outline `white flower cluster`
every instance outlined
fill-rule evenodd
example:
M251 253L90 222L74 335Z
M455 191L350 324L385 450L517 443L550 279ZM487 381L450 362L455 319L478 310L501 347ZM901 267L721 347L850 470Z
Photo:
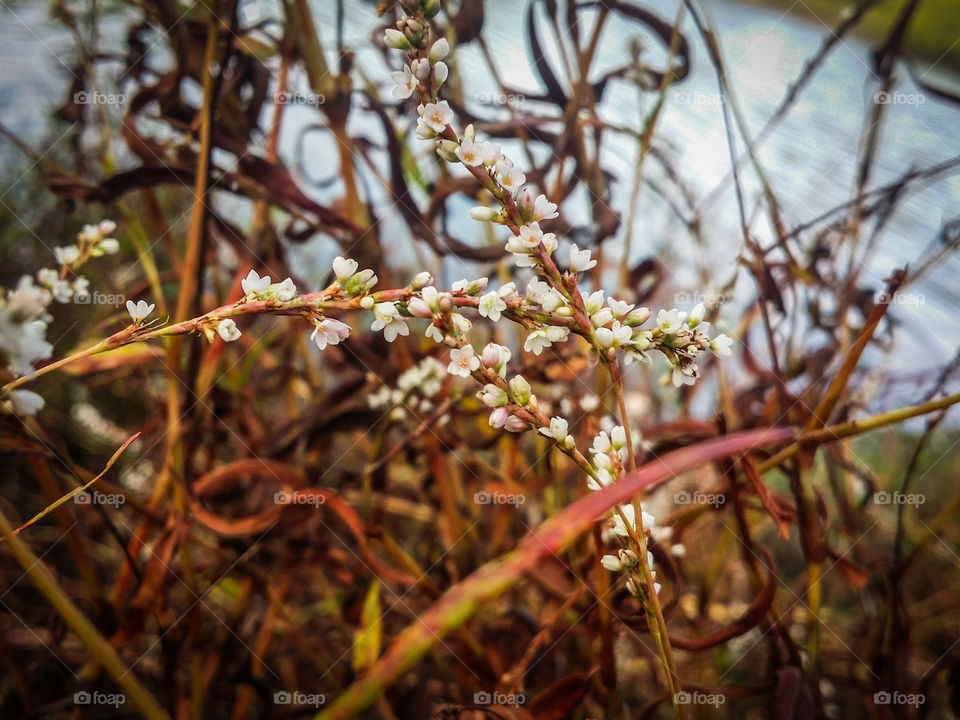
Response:
M96 225L85 225L77 237L77 242L71 245L55 247L53 251L60 269L43 268L37 272L38 282L49 291L54 299L61 303L67 303L74 299L83 300L88 293L89 280L74 273L89 259L115 253L119 250L119 242L111 236L116 229L116 223L110 220L105 220ZM68 273L74 275L72 280L67 278Z
M119 248L119 241L109 236L116 230L116 224L108 219L97 225L86 225L78 235L76 244L53 248L60 269L42 268L37 273L37 283L28 275L21 276L14 290L0 290L0 355L7 370L18 376L30 373L38 360L51 358L53 347L46 339L47 328L53 317L46 311L51 302L67 303L74 299L84 301L89 292L89 280L74 273L90 258L115 253ZM25 390L14 390L1 400L5 410L23 414L34 414L44 406L43 398L34 392Z
M595 437L591 449L591 463L596 475L588 479L587 486L590 490L598 491L611 484L623 473L626 456L626 433L623 426L614 426L609 433L602 431ZM641 532L636 522L635 510L633 504L626 504L613 511L613 524L612 531L616 536L625 537ZM640 561L634 550L621 549L617 555L607 554L600 559L604 567L611 571L618 571L635 567ZM641 511L641 520L643 531L642 542L646 543L646 536L650 534L655 524L655 518L649 513ZM628 582L628 587L634 596L641 597L639 589L631 578ZM653 570L653 554L647 550L646 559L655 579L656 574ZM654 583L655 592L659 593L660 583Z
M659 311L656 321L657 325L649 334L649 339L668 359L673 367L671 378L674 386L692 385L699 376L699 369L695 359L702 352L709 350L719 358L731 355L732 339L724 334L719 334L711 340L706 334L709 324L703 321L705 310L703 303L698 303L689 314L675 309Z
M390 419L397 420L405 419L407 409L415 410L421 413L429 413L434 409L436 396L442 391L445 369L442 363L432 356L426 356L421 362L405 371L398 377L396 389L385 385L368 397L367 404L373 410L391 408Z

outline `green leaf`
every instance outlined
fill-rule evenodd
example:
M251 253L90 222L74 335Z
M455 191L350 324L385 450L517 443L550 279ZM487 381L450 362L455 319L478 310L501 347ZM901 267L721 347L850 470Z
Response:
M356 632L353 653L352 665L355 672L361 672L375 663L380 654L382 638L381 610L380 601L380 584L378 580L374 580L367 593L363 607L360 626Z

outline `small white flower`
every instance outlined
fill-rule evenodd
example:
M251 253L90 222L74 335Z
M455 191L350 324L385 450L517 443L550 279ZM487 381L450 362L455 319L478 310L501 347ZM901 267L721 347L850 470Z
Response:
M360 266L357 261L338 256L333 259L333 274L337 276L337 282L341 285L351 278Z
M550 202L543 194L539 194L534 202L533 209L533 219L536 221L551 219L558 217L557 204Z
M719 334L709 342L709 349L718 357L725 357L731 355L732 353L731 347L734 340L725 334Z
M547 254L550 255L555 251L558 245L558 241L557 236L553 233L544 233L541 238L541 242Z
M634 305L621 300L610 297L607 301L608 306L613 313L618 317L628 314L634 307Z
M155 304L149 304L143 300L139 300L136 304L132 301L128 300L126 303L126 308L132 319L135 324L140 324L155 308Z
M527 225L524 225L519 228L519 239L521 244L527 248L536 248L540 243L543 234L537 222L533 222Z
M610 443L614 450L619 450L625 446L626 442L626 436L624 426L616 426L611 429L610 436Z
M550 421L550 426L538 428L540 433L561 443L565 440L568 434L568 424L567 420L561 417L553 417Z
M538 304L543 295L551 290L549 284L534 277L528 283L526 291L526 299L532 303Z
M321 320L315 320L315 327L310 339L314 341L321 350L325 349L327 345L336 345L349 336L351 329L347 324L332 318L324 318Z
M373 310L375 319L371 326L371 330L376 331L382 330L385 338L388 342L393 342L399 334L405 336L409 335L409 329L406 324L400 316L399 311L394 303L390 302L378 303L373 306Z
M500 320L501 312L506 309L507 305L496 291L492 291L479 298L478 311L481 316L487 317L495 322Z
M675 309L667 310L662 309L658 312L657 319L657 325L662 333L670 335L675 334L680 330L686 318L686 314Z
M501 175L510 171L514 166L512 160L507 156L498 152L498 153L493 162L494 168L497 175Z
M241 338L241 333L233 319L228 318L220 321L218 324L216 329L219 336L226 342L231 342Z
M685 385L694 385L697 375L697 369L695 364L691 363L684 368L677 366L674 367L672 373L672 382L674 386L678 388Z
M515 192L524 184L526 179L524 173L518 168L513 167L499 176L500 183L503 188L511 192Z
M610 439L605 431L601 431L594 439L591 449L591 452L596 453L609 453L612 446Z
M524 345L524 350L539 356L544 348L551 347L552 343L544 329L537 329L530 333L526 339Z
M597 265L597 261L591 259L591 253L589 249L580 250L577 244L573 243L570 248L569 253L569 263L571 272L578 273L592 268Z
M464 137L457 149L456 154L463 164L469 166L479 166L482 162L482 157L483 143L478 143Z
M588 477L587 484L588 489L595 491L600 490L609 485L613 482L613 476L608 468L598 468L596 471L597 478ZM609 457L605 455L598 455L596 459L604 458L609 462Z
M431 322L428 326L425 333L426 337L433 339L437 344L442 344L445 336L439 327Z
M392 90L393 96L398 99L405 99L410 97L418 86L419 82L409 66L405 66L402 70L391 73L391 77L395 84Z
M258 296L265 291L270 286L271 282L270 276L260 277L256 270L251 269L248 274L241 282L241 286L246 296Z
M561 326L549 326L545 328L546 337L552 342L564 342L568 339L570 332L569 328Z
M80 256L80 250L78 246L74 245L68 245L54 248L54 253L58 263L62 265L70 265L78 260Z
M437 86L443 85L443 83L447 80L449 72L448 66L443 62L437 62L434 66L434 77L435 77Z
M484 147L483 158L483 164L487 167L493 166L501 156L500 145L492 142L487 142Z
M589 295L584 303L585 311L588 316L591 316L597 313L603 308L604 298L604 294L603 290L597 290Z
M453 119L453 113L447 101L441 101L437 103L429 103L423 108L422 117L425 123L433 130L438 133L443 132Z
M25 390L14 390L9 393L9 398L15 413L22 415L33 415L44 407L45 401L41 396L31 391Z
M455 348L450 351L450 360L446 371L453 375L463 377L469 377L472 372L478 370L480 366L480 359L476 354L472 346L466 345L461 348Z

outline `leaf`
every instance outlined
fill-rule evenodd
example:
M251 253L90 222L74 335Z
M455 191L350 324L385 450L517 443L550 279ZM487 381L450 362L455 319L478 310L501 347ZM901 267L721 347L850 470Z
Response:
M85 491L108 472L123 453L133 442L139 438L141 433L137 432L125 441L121 447L112 456L103 470L89 481L63 496L16 529L13 534L18 534L22 531L36 522L70 499Z
M361 618L361 624L355 635L352 664L354 671L360 673L375 663L380 654L382 639L382 617L380 601L380 584L378 580L374 580L369 589L365 598Z
M578 706L589 688L590 680L590 675L583 673L577 673L561 679L543 691L533 700L528 709L536 720L563 720L571 716L574 710Z

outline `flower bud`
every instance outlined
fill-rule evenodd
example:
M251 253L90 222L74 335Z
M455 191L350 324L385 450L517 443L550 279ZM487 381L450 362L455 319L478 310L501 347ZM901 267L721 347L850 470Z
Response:
M482 206L476 206L470 210L470 215L472 219L479 221L494 221L500 217L500 212L493 208Z
M470 296L474 296L477 295L485 290L488 284L488 277L480 277L468 283L465 290L466 294Z
M502 365L508 361L511 355L507 348L496 343L488 343L484 348L482 352L481 359L483 366L489 369L499 369Z
M511 415L506 421L504 427L507 431L517 433L524 432L529 429L528 422L516 416Z
M516 204L522 219L526 221L531 221L535 202L534 196L529 187L524 187L517 195L515 199Z
M429 51L428 57L431 63L436 63L444 59L449 53L450 49L448 41L444 38L440 38L432 45Z
M346 283L344 289L349 296L353 296L361 294L368 291L377 283L378 279L373 270L369 269L365 269L352 276Z
M405 50L410 49L410 43L406 36L401 31L394 28L389 28L385 31L384 42L387 47L396 49Z
M639 326L646 322L651 317L651 311L645 307L641 307L633 310L626 316L624 324L632 326Z
M623 567L620 558L611 554L604 554L601 559L601 563L603 567L612 572L620 571Z
M485 385L483 390L478 393L478 398L488 406L492 408L503 407L509 403L509 397L505 390L494 384L489 383Z
M433 285L434 280L431 274L426 271L417 274L413 279L411 283L411 288L416 291L428 286Z
M639 585L634 578L629 578L626 582L626 588L630 594L639 599L643 599L643 595Z
M424 0L422 3L422 11L425 18L431 19L437 15L441 8L439 0Z
M368 295L360 299L360 306L366 310L370 310L374 305L374 298Z
M530 398L532 393L532 389L528 381L520 375L516 375L509 381L509 388L514 399L520 406L525 406L530 402Z
M506 407L499 407L491 412L488 422L491 427L498 429L503 428L510 417L509 412Z
M454 140L442 139L437 142L436 152L445 161L453 163L459 163L459 159L456 152L459 146Z
M418 297L411 297L407 304L408 311L412 316L424 318L432 317L433 312L427 303L422 299Z
M623 568L631 568L637 566L639 563L639 558L634 551L627 549L620 549L618 555Z

